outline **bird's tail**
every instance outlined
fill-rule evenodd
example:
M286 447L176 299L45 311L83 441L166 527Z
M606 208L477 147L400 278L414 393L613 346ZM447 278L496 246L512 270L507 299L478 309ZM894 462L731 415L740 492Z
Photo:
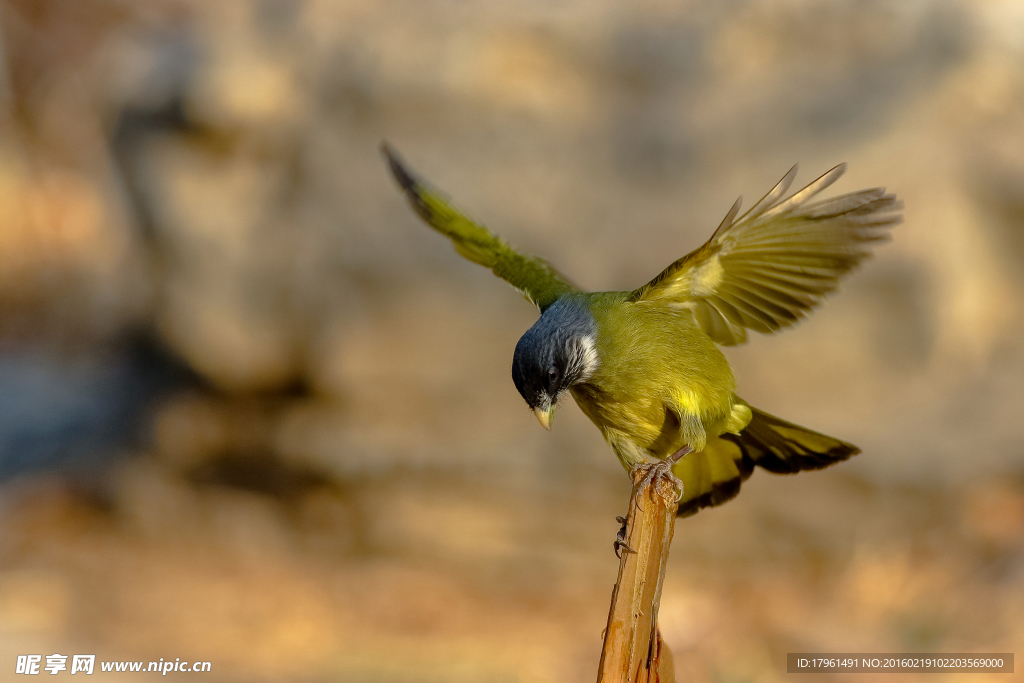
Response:
M753 463L773 473L787 474L810 469L820 469L846 459L860 452L859 448L851 444L785 421L752 407L752 419L739 435L726 434L722 437L738 445L745 458L749 457Z
M687 455L673 469L674 473L683 480L684 488L678 511L678 515L689 516L702 508L721 504L738 494L742 481L749 477L756 465L774 473L789 474L804 470L821 469L861 452L856 446L780 419L752 407L752 418L748 425L737 435L727 433L709 441L704 451Z

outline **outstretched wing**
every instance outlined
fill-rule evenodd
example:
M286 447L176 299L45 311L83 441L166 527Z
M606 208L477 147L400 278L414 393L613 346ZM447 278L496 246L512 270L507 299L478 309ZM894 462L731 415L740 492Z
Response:
M542 312L563 295L577 291L569 282L542 259L523 255L511 247L500 238L455 209L438 193L427 186L402 164L398 156L385 144L382 148L394 177L406 194L411 206L423 220L436 230L450 238L456 250L467 259L491 269L494 274L508 282L539 308Z
M631 293L632 302L654 302L692 311L698 324L716 342L727 346L744 342L747 328L767 334L795 323L838 286L839 278L871 254L872 243L888 239L888 229L901 221L902 203L882 188L868 189L808 204L809 200L836 181L845 172L846 164L840 164L792 196L783 199L796 173L796 166L762 199L738 220L739 199L706 244L670 265L652 281Z

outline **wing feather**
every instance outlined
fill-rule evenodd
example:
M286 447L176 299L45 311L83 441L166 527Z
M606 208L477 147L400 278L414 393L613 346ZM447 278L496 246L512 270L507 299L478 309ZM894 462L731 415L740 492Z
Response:
M794 165L780 181L758 202L741 217L739 221L748 220L753 220L759 217L779 201L785 195L795 178L798 166Z
M874 245L889 238L888 229L901 222L902 203L882 188L862 190L815 202L808 201L832 185L845 172L846 164L840 164L788 198L784 198L796 174L795 165L768 194L737 219L738 200L706 244L670 265L652 281L631 293L631 301L664 304L692 310L699 325L719 344L730 345L745 341L747 328L766 334L794 324L811 311L825 295L837 288L840 278L869 256Z
M381 147L392 173L414 210L428 225L449 238L458 253L469 260L491 269L494 274L505 280L543 311L563 295L577 291L566 279L544 260L522 254L482 226L452 207L439 193L430 188L406 167L395 152L385 144Z
M777 204L764 214L763 218L769 218L776 215L781 215L800 206L808 200L830 186L844 174L846 169L846 163L841 163L786 200ZM796 165L789 171L795 175Z

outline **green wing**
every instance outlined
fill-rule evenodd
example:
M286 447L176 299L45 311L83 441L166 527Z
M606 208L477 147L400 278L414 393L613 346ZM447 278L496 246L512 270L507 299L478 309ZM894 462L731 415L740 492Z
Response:
M508 282L539 308L542 312L562 296L577 291L567 280L542 259L523 255L484 227L456 210L437 192L427 186L402 164L398 156L385 144L381 147L392 173L418 215L434 229L450 238L456 250L467 259L491 269L494 274Z
M766 334L794 324L838 286L839 278L871 254L871 244L888 238L887 229L900 222L901 203L882 188L869 189L813 203L806 202L836 181L846 169L842 163L787 199L783 198L797 172L795 165L772 190L738 220L739 199L706 244L672 264L649 283L631 293L631 301L656 303L693 311L697 323L717 344L730 345L745 342L747 328Z

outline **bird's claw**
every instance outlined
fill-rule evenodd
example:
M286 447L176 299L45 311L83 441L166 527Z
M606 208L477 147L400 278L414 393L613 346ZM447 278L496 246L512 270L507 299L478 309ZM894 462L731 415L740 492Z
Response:
M673 474L672 468L675 463L674 460L666 459L658 462L652 465L646 465L647 469L643 477L638 486L638 490L642 490L653 483L659 478L666 480L671 486L679 492L678 495L682 497L683 482Z
M677 500L682 498L683 492L683 482L675 476L672 470L675 465L682 458L693 451L692 446L686 445L679 449L675 453L652 465L644 463L636 466L644 469L643 479L639 483L637 491L641 491L654 482L657 478L661 478L668 482L678 493ZM634 468L633 474L634 480L638 472Z
M623 550L628 553L637 553L625 542L627 527L627 517L617 516L616 521L620 523L621 527L618 532L615 540L613 544L614 551L617 558L621 559Z
M622 551L635 554L637 552L629 546L625 541L617 538L613 545L616 557L619 559L622 559Z

